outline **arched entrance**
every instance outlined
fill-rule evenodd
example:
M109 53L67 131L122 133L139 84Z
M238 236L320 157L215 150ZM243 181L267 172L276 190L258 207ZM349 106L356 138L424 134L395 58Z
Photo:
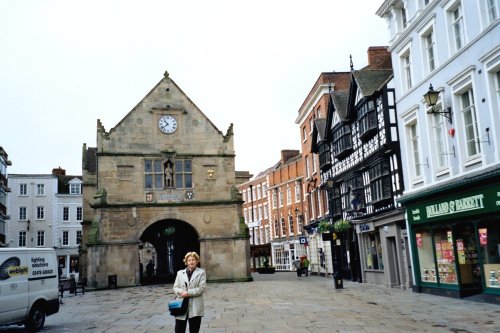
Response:
M139 239L144 243L149 243L155 248L155 268L156 270L153 282L168 283L173 282L177 271L185 267L183 260L184 256L187 252L194 251L200 254L200 246L198 233L190 224L180 220L168 219L170 220L162 220L155 223L148 227L143 233ZM142 265L146 268L146 261Z

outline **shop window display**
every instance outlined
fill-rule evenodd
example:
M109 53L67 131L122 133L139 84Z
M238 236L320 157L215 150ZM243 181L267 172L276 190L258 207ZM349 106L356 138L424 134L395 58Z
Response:
M432 236L430 232L426 230L417 230L415 236L416 234L416 242L420 267L421 277L422 282L437 283L437 279L433 248L432 243Z
M384 268L382 253L382 248L379 234L375 232L364 234L364 242L366 257L366 268L376 270L383 270Z
M497 220L485 223L482 223L478 225L480 255L482 260L485 277L485 283L486 287L500 289L500 226Z
M440 283L454 284L458 283L456 271L452 232L451 229L438 229L434 231L434 241L436 254L436 258L438 266L438 276Z

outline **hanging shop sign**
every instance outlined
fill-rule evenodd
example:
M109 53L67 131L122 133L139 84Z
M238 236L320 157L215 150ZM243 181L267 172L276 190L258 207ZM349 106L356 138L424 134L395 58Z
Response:
M500 211L500 187L496 186L473 191L464 192L453 195L447 196L438 200L427 201L413 205L408 205L407 211L410 223L415 224L443 220L449 219L451 217L455 218Z

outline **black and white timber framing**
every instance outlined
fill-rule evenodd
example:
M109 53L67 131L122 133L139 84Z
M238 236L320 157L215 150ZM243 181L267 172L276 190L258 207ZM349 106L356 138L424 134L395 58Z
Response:
M329 194L330 211L332 223L339 219L356 220L392 210L398 207L396 199L401 196L404 189L402 175L394 89L387 87L393 76L391 69L362 69L351 72L350 87L348 91L331 91L326 124L317 119L315 131L326 131L313 135L312 152L318 153L320 158L321 182ZM327 179L332 179L334 184L333 188L326 188Z

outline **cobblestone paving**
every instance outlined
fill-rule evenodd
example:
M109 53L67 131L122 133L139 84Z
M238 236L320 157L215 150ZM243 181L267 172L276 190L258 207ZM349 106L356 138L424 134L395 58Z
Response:
M500 309L499 305L450 298L344 281L344 289L336 290L332 278L314 276L297 278L294 272L280 273L272 275L254 275L255 281L243 283L209 284L205 297L205 316L202 321L201 332L265 332L274 333L371 332L435 332L500 332ZM65 297L58 314L48 317L43 332L100 332L113 333L174 332L174 320L166 309L166 302L173 297L171 285L155 285L150 288L146 286L89 292L83 295ZM12 326L0 328L0 332L25 332L23 327Z

